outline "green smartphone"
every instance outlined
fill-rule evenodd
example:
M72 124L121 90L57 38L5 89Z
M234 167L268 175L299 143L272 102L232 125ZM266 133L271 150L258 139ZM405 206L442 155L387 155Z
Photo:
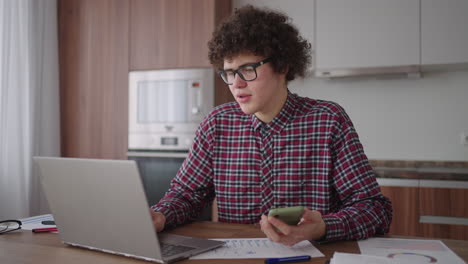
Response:
M299 222L302 216L304 210L304 206L293 206L295 207L278 208L272 209L270 210L268 215L271 216L275 217L281 220L289 225L297 225Z

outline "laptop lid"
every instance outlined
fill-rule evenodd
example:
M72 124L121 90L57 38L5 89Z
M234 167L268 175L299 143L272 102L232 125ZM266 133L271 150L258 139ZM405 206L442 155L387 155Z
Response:
M35 161L39 167L42 185L51 210L59 230L59 234L64 243L76 246L150 260L161 262L167 262L172 259L162 258L160 245L151 218L144 190L135 161L129 160L116 160L34 157ZM208 243L208 247L191 253L186 253L172 258L178 259L196 254L218 246L219 244Z

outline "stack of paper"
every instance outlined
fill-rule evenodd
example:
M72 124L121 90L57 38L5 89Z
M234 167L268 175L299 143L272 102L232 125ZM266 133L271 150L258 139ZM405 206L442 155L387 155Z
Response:
M440 240L429 240L407 239L383 238L369 238L369 239L358 242L362 254L367 255L378 256L387 258L402 264L436 263L464 264L465 262L452 251Z
M191 257L191 259L235 259L258 258L277 258L299 256L304 255L308 255L312 257L323 257L324 255L308 241L303 241L295 245L290 247L277 243L273 242L266 238L239 238L235 239L213 239L216 240L223 241L227 244L213 250Z
M452 251L443 243L439 240L398 239L390 238L369 238L369 239L358 242L362 254L335 253L329 264L406 264L439 263L464 264L465 262Z
M344 253L335 252L331 260L330 259L330 264L345 264L343 263L350 264L399 264L399 263L389 258L365 255L356 254Z
M27 218L19 219L22 223L21 229L26 230L30 230L34 229L39 228L56 227L56 225L46 225L42 223L45 221L52 221L54 220L52 215L50 214L44 214L46 215L41 215Z

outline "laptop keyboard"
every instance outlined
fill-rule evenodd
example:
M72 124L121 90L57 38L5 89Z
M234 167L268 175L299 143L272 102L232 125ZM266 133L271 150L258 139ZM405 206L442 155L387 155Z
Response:
M189 251L196 248L186 246L170 244L165 243L161 243L160 245L161 249L161 252L163 256L170 256L185 252Z

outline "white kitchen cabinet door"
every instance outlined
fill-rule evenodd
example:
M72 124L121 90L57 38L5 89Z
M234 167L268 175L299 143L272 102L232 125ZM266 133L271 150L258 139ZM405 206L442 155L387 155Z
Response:
M422 65L441 64L468 63L468 0L421 0L421 53Z
M397 66L420 65L420 31L419 0L316 0L316 70L323 70Z

